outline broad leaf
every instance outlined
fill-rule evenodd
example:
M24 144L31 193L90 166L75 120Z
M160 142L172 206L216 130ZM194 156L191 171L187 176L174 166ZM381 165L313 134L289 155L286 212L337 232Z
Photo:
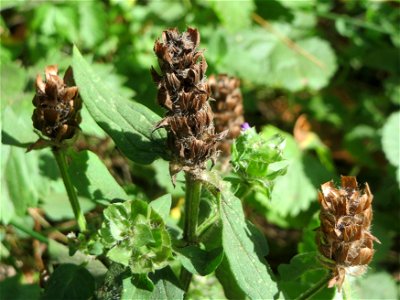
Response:
M271 23L274 32L261 28L245 29L232 34L222 30L214 32L210 43L209 52L227 51L218 64L218 71L225 72L238 76L254 83L270 87L283 88L293 91L299 91L305 89L317 90L327 86L337 67L335 54L329 44L324 40L317 37L298 38L295 34L297 26L280 23ZM281 40L283 36L290 37L293 32L294 48ZM223 48L223 43L230 46ZM215 55L215 60L219 57Z
M164 221L165 222L167 222L167 218L168 218L171 207L171 205L172 201L170 193L160 197L150 202L149 206L157 213L159 214Z
M317 252L309 252L296 255L295 257L291 259L290 264L284 264L279 266L278 269L280 275L279 282L279 287L288 299L295 299L309 288L318 282L321 278L325 276L328 272L316 259ZM329 289L326 287L316 294L312 299L332 299L335 294L335 289Z
M400 125L400 112L396 112L391 115L387 120L382 130L382 144L383 150L387 158L391 164L397 168L397 180L400 185L400 137L399 133Z
M106 82L95 73L92 68L84 59L77 48L75 46L73 60L74 78L79 89L82 98L85 105L94 119L106 133L110 135L120 150L131 160L140 163L150 163L160 156L165 155L165 148L163 130L158 130L153 132L154 126L160 119L160 117L142 105L124 98L108 89Z
M207 251L195 246L189 246L182 248L176 248L175 250L177 253L179 260L185 268L189 271L194 274L198 274L204 276L209 274L213 272L219 265L224 257L224 253L222 248L216 248L212 250Z
M90 151L85 150L77 153L69 152L72 157L71 163L68 168L69 173L72 181L77 190L79 195L95 201L105 201L109 202L114 199L120 199L127 200L128 196L120 185L116 181L102 161L100 160L96 154Z
M8 299L19 300L24 300L28 299L32 300L36 300L40 298L40 288L38 284L23 284L23 280L20 275L15 275L17 276L10 277L3 279L0 283L1 299L8 300Z
M361 277L351 280L350 285L351 299L398 299L399 295L398 285L393 277L389 273L385 272L379 272L375 273L368 273Z
M179 283L177 279L170 268L168 267L163 269L156 271L155 275L150 277L154 283L154 290L150 291L139 288L132 283L131 278L127 278L123 280L123 289L121 299L128 300L132 299L155 300L168 299L172 299L176 300L183 299L184 291L179 287Z
M1 206L1 219L4 223L8 223L15 213L19 216L24 216L28 207L35 207L39 199L40 192L39 191L40 182L39 169L39 162L37 153L33 152L27 154L24 149L15 147L2 145L2 189L1 193L2 199L0 202Z
M229 189L224 189L220 205L221 216L223 227L223 245L226 257L231 271L237 284L246 295L252 299L271 299L278 296L277 284L274 282L272 273L264 258L268 250L265 243L260 243L260 234L255 232L255 227L249 227L245 220L241 201L231 193L230 194Z
M52 264L73 264L78 266L83 264L87 270L96 280L101 281L104 277L108 269L98 260L93 259L93 257L86 255L79 251L77 251L74 255L70 255L68 247L62 244L50 239L48 251L50 256L50 260Z
M248 0L246 1L209 1L211 7L221 21L222 25L229 30L236 31L242 29L251 25L251 14L254 10L255 6L252 0Z
M290 264L284 264L280 265L278 269L281 276L280 280L288 281L297 279L306 272L311 271L317 269L325 269L317 260L317 252L308 252L306 253L299 254L295 256L295 257L291 259Z
M54 272L51 276L44 294L42 298L44 300L50 300L57 299L64 300L74 299L78 300L79 299L85 300L90 298L93 296L95 288L95 283L94 279L91 275L83 266L79 266L72 264L63 264L56 268Z

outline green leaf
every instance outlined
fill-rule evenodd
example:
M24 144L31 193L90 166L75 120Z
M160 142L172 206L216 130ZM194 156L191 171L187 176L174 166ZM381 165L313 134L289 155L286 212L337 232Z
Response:
M280 88L284 88L294 92L306 89L318 90L328 85L330 79L335 72L337 67L335 54L330 46L326 41L316 37L298 38L294 36L294 42L297 47L289 47L279 36L290 36L292 32L295 33L296 27L281 23L271 23L275 32L279 32L279 34L270 34L263 28L246 29L234 34L229 34L224 31L216 32L215 35L222 34L222 39L226 39L226 44L230 45L220 64L218 64L218 71L232 74L257 84L270 87ZM208 49L210 52L214 50L218 52L218 49ZM218 47L218 43L214 43L213 46Z
M317 253L315 252L309 252L296 255L295 257L291 259L290 264L284 264L279 266L278 269L280 275L279 284L280 289L288 299L295 299L313 285L317 283L320 279L326 275L328 271L317 261L316 257ZM335 293L335 289L329 289L326 287L316 294L312 299L332 299Z
M95 201L105 201L109 202L115 199L121 199L126 200L128 197L124 190L116 181L107 168L94 152L85 150L77 153L70 152L72 159L68 169L72 182L77 190L79 195Z
M379 272L375 273L368 273L365 275L354 280L350 283L351 299L398 299L398 286L396 282L392 276L388 273L384 272Z
M234 31L248 27L251 25L251 14L254 10L255 6L252 0L240 1L229 1L224 0L220 1L212 1L208 0L209 4L216 14L221 21L222 25L229 30Z
M125 300L136 299L151 300L168 299L172 299L176 300L183 299L184 291L179 287L180 285L177 279L171 269L169 267L156 271L155 275L150 277L154 283L154 289L152 292L147 290L141 289L133 284L130 278L123 279L123 289L121 299Z
M383 150L389 162L397 168L396 174L397 176L397 181L400 186L400 139L398 133L400 126L400 112L396 112L391 115L386 122L382 130L382 144Z
M52 264L65 264L84 265L89 272L96 280L101 281L104 277L108 269L98 260L93 259L93 257L86 255L79 251L77 251L74 255L70 255L68 247L51 239L49 241L49 246L48 250L51 260Z
M171 240L163 220L158 213L153 210L146 201L134 200L109 205L104 211L105 220L99 232L100 236L100 241L108 251L107 255L111 260L130 267L131 272L135 274L142 274L155 271L166 266L172 257Z
M34 152L26 153L24 149L15 147L2 145L2 188L1 215L2 221L6 223L10 221L14 213L21 217L24 216L28 207L35 207L38 202L40 193L39 192L40 187L39 162L37 154Z
M107 31L106 26L106 14L104 8L101 3L97 2L84 2L79 5L78 4L80 29L79 33L81 37L83 43L85 47L89 48L93 48L99 41L103 39Z
M40 297L40 288L38 284L23 284L20 275L15 275L17 276L10 277L3 279L0 283L1 298L4 300L10 300L8 299L17 300L24 300L28 299L33 300L38 300Z
M400 137L399 133L400 125L400 112L398 111L389 116L382 130L382 147L385 154L390 163L397 168L397 175L398 173L397 180L400 185Z
M47 217L52 220L56 221L65 220L69 220L74 219L74 214L72 208L69 203L69 199L67 194L65 188L64 184L60 180L57 190L52 190L55 188L55 184L52 184L50 188L51 190L47 196L42 199L40 206L44 211ZM81 209L84 214L92 210L96 207L95 203L86 198L78 197Z
M200 248L196 246L188 246L183 248L176 248L175 250L182 265L189 271L194 274L198 274L204 276L209 274L213 272L220 264L224 256L223 248L217 248L207 251Z
M80 299L85 300L90 298L94 295L95 285L94 279L88 271L84 267L71 264L63 264L56 268L54 272L51 276L42 298L44 300L63 299L67 300L74 299Z
M106 138L106 134L103 130L95 121L88 111L86 107L87 106L83 106L81 110L81 115L82 121L80 124L80 129L81 127L83 133L87 135L91 135L100 138Z
M317 252L308 252L306 253L302 253L297 255L291 259L290 264L283 264L278 267L278 270L280 275L280 279L284 281L296 280L300 277L306 272L318 269L324 269L324 267L318 262L317 257Z
M267 138L278 134L284 137L286 142L286 146L283 152L283 157L288 163L287 171L285 175L278 177L275 181L271 196L272 201L265 201L261 204L275 214L284 218L288 216L295 216L307 210L313 201L316 201L317 191L317 187L323 182L332 179L333 174L326 170L319 161L301 150L293 136L272 126L266 126L261 133Z
M166 195L160 197L150 202L149 206L157 213L161 216L165 223L166 222L168 218L170 212L172 200L170 194L166 194Z
M132 161L145 164L154 161L157 157L165 155L165 132L159 129L153 133L154 126L160 119L160 117L142 105L123 98L119 95L110 91L107 87L106 81L99 77L81 55L78 49L74 46L73 62L74 76L76 83L80 90L80 94L91 115L103 130L112 137L118 148Z
M250 228L246 223L242 207L241 201L228 191L229 189L224 188L220 205L221 216L223 227L223 246L228 263L235 280L243 292L251 299L271 299L279 295L276 283L274 282L272 273L264 258L268 250L263 248L263 244L259 243L260 234L254 234L254 228Z

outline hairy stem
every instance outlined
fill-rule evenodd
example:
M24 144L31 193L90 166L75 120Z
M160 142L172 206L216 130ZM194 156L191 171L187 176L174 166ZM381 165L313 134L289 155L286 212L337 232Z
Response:
M37 232L18 223L14 221L11 221L10 224L11 225L25 233L41 242L48 244L49 242L48 238Z
M188 172L185 174L186 184L185 204L184 211L184 228L183 239L187 245L195 244L197 241L197 235L196 235L200 201L201 189L201 181L195 178L196 177ZM188 291L192 277L192 274L183 267L180 276L182 285L185 291Z
M53 148L53 152L57 162L68 196L71 205L77 222L80 230L83 232L87 230L87 225L86 220L80 206L75 190L68 173L66 160L65 155L62 149L58 148Z
M326 287L328 283L331 278L331 272L328 272L321 280L314 285L312 286L306 291L296 298L296 300L306 300L310 299L316 294L321 291L324 287Z

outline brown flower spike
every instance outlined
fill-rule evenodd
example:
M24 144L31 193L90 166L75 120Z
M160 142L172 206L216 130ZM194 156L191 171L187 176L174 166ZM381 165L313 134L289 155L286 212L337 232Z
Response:
M179 33L177 29L170 29L163 32L162 39L155 42L154 51L158 58L161 74L159 74L152 68L151 72L158 89L158 103L167 110L165 118L155 126L155 129L164 128L168 131L167 142L173 158L170 163L170 171L173 181L175 176L181 169L194 173L204 168L206 160L215 158L217 143L223 137L224 133L218 135L214 133L213 116L208 100L210 94L209 87L205 79L205 72L208 67L202 51L197 49L200 42L200 34L196 29L188 28L186 32Z
M317 242L319 251L321 255L321 262L333 271L333 276L329 283L329 287L337 285L339 292L344 281L346 273L353 275L360 275L364 273L373 257L374 252L373 245L374 241L379 242L379 240L371 234L370 229L372 217L372 204L373 196L367 183L363 191L360 191L355 177L349 176L342 176L341 181L341 188L336 188L332 181L326 183L321 186L322 192L319 192L319 202L321 206L320 217L321 225L317 232Z
M216 76L213 75L209 77L208 83L211 90L211 96L215 101L210 102L210 104L214 113L214 123L216 132L219 133L227 130L229 131L226 137L222 143L220 143L218 148L222 151L223 156L228 157L230 156L230 152L232 140L239 136L241 130L241 126L244 122L243 111L243 100L240 88L240 83L239 79L223 74Z
M63 79L58 76L58 69L56 65L51 65L45 68L45 82L43 82L41 76L37 74L36 83L36 94L33 100L33 104L35 107L32 117L34 127L40 131L44 135L50 138L52 141L57 143L63 140L72 138L79 127L80 119L79 111L81 108L81 101L78 95L78 89L76 86L68 87L64 81L69 81L72 76L72 68L68 69Z

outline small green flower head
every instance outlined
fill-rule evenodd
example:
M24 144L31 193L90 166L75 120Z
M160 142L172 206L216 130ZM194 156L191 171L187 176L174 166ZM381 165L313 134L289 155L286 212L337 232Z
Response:
M108 251L107 256L113 261L130 267L132 273L139 274L144 273L153 272L166 266L172 255L170 236L160 215L153 210L146 201L134 200L110 205L104 212L105 220L99 232L101 238L101 242Z

